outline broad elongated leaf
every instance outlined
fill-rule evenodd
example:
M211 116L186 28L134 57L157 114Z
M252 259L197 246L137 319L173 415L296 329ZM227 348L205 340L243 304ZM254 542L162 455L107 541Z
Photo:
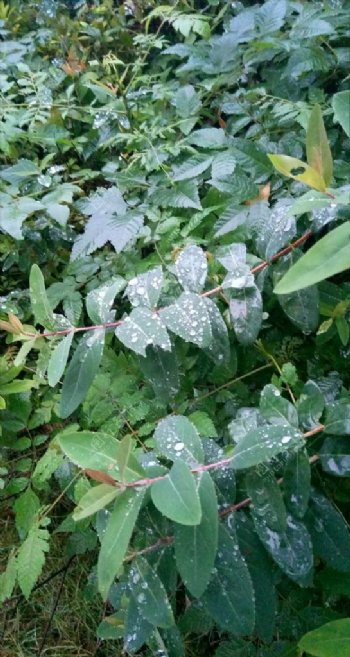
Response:
M13 551L10 555L6 565L6 569L0 575L0 601L1 603L11 597L14 588L16 583L17 571L17 566L15 552Z
M269 527L265 519L254 513L254 507L252 513L256 530L264 546L284 573L302 586L308 586L312 583L313 567L313 553L311 539L305 525L290 515L287 516L287 526L285 532L279 532L275 531Z
M117 497L114 508L108 519L106 529L103 536L97 565L98 583L98 587L103 599L107 598L110 587L114 579L121 567L135 525L145 492L144 490L136 490L129 489Z
M139 613L150 623L156 626L164 628L171 627L175 622L170 604L164 587L157 573L152 568L148 562L144 557L140 556L133 561L129 574L129 588L136 604Z
M171 351L171 343L164 323L158 315L146 307L141 306L134 308L130 315L124 319L122 324L118 326L115 332L119 340L126 346L142 356L146 356L146 348L150 345L160 347L165 350Z
M262 319L262 312L263 310L261 293L255 285L252 287L245 288L235 293L235 298L230 299L230 313L236 336L239 342L244 345L252 344L256 339L260 330Z
M145 476L145 472L141 466L134 452L135 446L135 442L131 436L127 435L118 443L117 452L117 459L120 476L120 480L125 483L133 482L143 478Z
M298 644L300 649L315 657L346 657L350 643L350 618L345 618L332 621L304 635Z
M294 516L298 518L303 518L308 506L311 489L311 470L307 451L300 450L296 453L290 455L285 468L283 476L283 481L284 497L287 507Z
M175 105L177 114L183 118L188 118L192 116L197 113L200 109L202 104L197 93L192 85L185 85L180 87L176 93L174 100L174 105Z
M36 321L36 322L49 329L54 329L55 327L54 315L46 294L45 283L43 275L38 265L34 264L31 269L29 282L30 286L30 291L31 305Z
M350 90L345 90L334 95L332 100L332 104L334 112L334 117L337 122L339 122L342 127L346 133L349 138L350 136Z
M109 321L110 309L116 295L124 286L125 280L119 276L114 279L96 288L88 293L86 300L86 308L91 321L97 324L101 323L105 323Z
M42 571L45 561L45 554L49 549L48 541L49 539L49 532L45 529L40 528L36 523L30 530L27 537L18 550L17 561L17 575L18 583L24 596L28 599L32 590L38 579Z
M208 311L204 299L197 295L191 292L184 292L175 303L160 312L160 316L170 330L174 333L188 342L192 342L202 348L209 347L212 340L212 333Z
M176 416L169 416L159 422L155 432L154 437L159 453L168 458L173 460L180 459L185 462L190 466L203 462L204 457L202 445L197 429L187 417L174 415Z
M127 613L124 631L124 650L128 651L132 654L141 648L153 631L153 625L150 623L141 615L138 604L135 600L133 596L130 596Z
M49 385L53 387L58 383L63 375L67 362L74 334L74 331L72 331L60 341L54 349L51 355L48 366L47 372Z
M146 357L140 357L140 366L145 376L151 383L154 389L156 396L162 400L167 401L171 400L177 393L179 389L179 375L176 357L174 350L170 352L164 350L159 347L148 346L146 353Z
M285 313L292 323L300 329L303 333L308 334L315 330L318 326L319 320L319 294L316 286L311 286L289 294L283 294L278 297L278 302Z
M341 477L350 477L350 442L348 437L338 436L336 437L331 436L327 437L322 446L320 453L321 461L323 469L330 474Z
M350 572L350 533L347 524L342 516L331 503L327 498L317 491L313 490L311 495L309 508L305 517L312 539L314 547L316 553L333 568L343 572Z
M79 405L83 401L100 365L104 344L105 332L102 328L98 330L87 332L80 341L66 372L65 378L63 383L60 406L60 414L62 418L68 417Z
M325 431L332 435L350 435L350 401L344 398L334 402L329 403L326 407L325 423Z
M231 466L235 469L247 468L269 460L273 457L282 452L291 448L301 447L304 442L301 433L291 427L285 426L264 426L248 432L242 439L235 448Z
M310 380L305 383L302 392L299 398L297 405L299 420L300 424L308 431L318 424L323 412L325 403L323 395L318 385L314 381Z
M73 260L82 255L90 254L110 241L117 253L121 252L131 243L135 240L143 225L143 216L140 212L134 211L128 211L127 205L124 201L120 192L115 186L108 189L100 188L95 192L89 198L79 202L78 206L82 212L90 217L86 225L84 233L80 236L76 240L72 250L72 258Z
M324 181L327 187L330 185L333 174L333 161L323 121L321 109L319 105L315 105L311 113L309 120L306 138L306 144L307 160L309 165L318 172Z
M350 222L346 222L338 227L322 238L293 265L279 282L273 291L277 294L287 294L307 287L336 274L350 267Z
M151 309L156 308L159 298L163 282L163 274L161 266L154 268L143 274L141 274L129 281L126 291L128 297L133 306L145 306Z
M317 170L300 160L296 158L286 155L280 155L268 154L269 158L276 170L286 176L298 181L302 182L311 187L319 191L324 192L327 186L324 180Z
M259 518L261 522L266 523L267 527L279 533L286 531L287 521L286 511L281 491L273 474L268 470L261 472L257 468L247 474L246 479L246 486L248 494L252 501L254 512L254 516Z
M104 508L117 497L120 492L117 488L103 483L91 488L80 500L73 514L73 519L77 521L81 520L91 515Z
M276 601L276 596L273 572L271 568L271 562L268 556L256 534L253 523L247 515L240 513L235 515L235 527L241 553L247 564L252 581L254 591L255 613L255 631L260 638L267 642L271 640L275 625ZM231 524L230 518L227 523Z
M228 364L230 360L230 345L227 327L225 322L219 310L214 302L210 298L206 297L203 299L207 309L212 333L212 341L205 351L215 363L222 364Z
M214 564L218 539L218 514L217 501L214 484L208 472L204 472L199 476L198 491L203 513L200 524L192 526L175 525L175 555L178 570L187 588L193 596L200 597L207 587Z
M224 527L220 525L219 534L219 543L214 572L211 580L202 598L203 603L220 627L236 635L246 635L252 632L255 620L254 605L254 593L251 580L247 566L239 550L237 539L229 535Z
M271 384L267 384L262 391L260 401L260 409L262 414L271 424L278 425L290 425L297 428L298 426L298 415L295 406L282 396L278 388Z
M212 162L213 158L203 154L197 154L184 161L180 165L173 167L173 180L176 182L190 179L195 178L204 172L208 169Z
M206 257L203 251L200 247L193 245L185 248L179 255L175 264L175 270L178 279L183 288L187 291L197 293L201 292L204 286L207 274L207 262Z
M174 463L168 475L160 481L154 483L151 488L151 494L153 502L158 509L162 514L180 524L189 525L198 525L201 521L202 513L200 501L195 481L193 476L187 465L181 460L174 461Z
M261 257L268 260L285 245L292 240L296 233L296 225L295 218L290 214L291 202L289 199L281 199L276 203L272 209L267 212L256 214L252 211L249 216L249 223L253 225L258 253Z
M77 432L68 430L57 436L58 444L69 459L81 468L94 470L108 473L112 477L119 478L119 472L117 460L118 447L119 443L114 437L107 433L86 431Z

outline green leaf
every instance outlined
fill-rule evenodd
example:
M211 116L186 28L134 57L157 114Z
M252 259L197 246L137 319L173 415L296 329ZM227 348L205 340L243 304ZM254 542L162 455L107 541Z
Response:
M284 312L293 324L305 334L309 334L317 329L319 322L319 296L317 286L311 286L304 289L288 294L281 295L277 298L279 303Z
M323 192L325 191L327 187L324 180L317 170L298 159L287 155L281 155L267 154L270 160L277 171L282 174L295 180L302 182L316 190Z
M350 400L344 398L326 405L326 411L324 423L325 427L325 432L332 435L350 435Z
M200 200L198 190L198 181L195 179L176 182L172 188L158 186L152 193L150 198L153 203L163 207L178 208L190 208L198 210L202 210L202 206Z
M135 447L135 443L131 436L127 435L118 443L117 452L117 461L120 474L120 481L124 483L130 483L136 481L145 477L145 472L141 466L136 456L133 452Z
M157 308L157 306L163 283L163 274L161 266L154 268L143 274L141 274L129 281L126 291L128 297L133 306L145 306L151 309Z
M256 339L260 330L262 319L262 298L259 290L254 284L254 287L249 287L235 292L235 297L231 299L229 304L231 317L235 333L238 340L241 344L246 345L252 344Z
M308 164L320 174L321 178L325 181L326 187L329 187L333 176L333 161L323 121L321 109L319 105L315 105L311 113L309 120L306 138L306 146L307 160Z
M151 311L148 307L141 306L133 309L130 315L124 319L122 324L116 328L115 334L124 345L142 356L146 356L146 349L148 345L158 346L165 350L171 351L171 343L163 320L163 316Z
M192 342L202 348L209 347L212 340L212 332L206 303L200 296L191 292L183 292L176 302L161 311L160 316L168 328L174 333L188 342Z
M175 461L168 475L163 479L153 484L151 488L151 494L152 500L155 505L162 514L180 524L187 525L197 525L201 522L202 512L198 493L194 477L186 464L179 459Z
M350 447L349 438L340 436L335 438L330 436L326 438L320 451L321 464L324 471L334 476L345 477L350 477Z
M48 552L49 548L48 542L49 538L49 532L45 529L40 528L38 525L34 525L30 530L27 537L18 550L17 561L17 573L18 583L25 598L28 599L32 590L38 579L42 571L45 561L45 552Z
M350 136L350 90L345 90L334 95L332 99L332 104L334 112L334 117L337 122L339 122L343 129L346 133L349 138Z
M59 446L71 461L83 469L91 469L104 472L117 479L119 478L119 471L117 461L118 446L119 442L110 434L99 432L82 431L78 432L67 429L56 437Z
M255 620L254 607L254 594L252 583L246 563L241 555L237 541L234 537L230 536L224 527L220 525L219 534L219 543L213 576L202 598L203 603L213 617L220 628L235 635L250 635L253 630Z
M235 527L241 552L244 556L252 581L254 592L255 614L255 632L261 639L267 642L271 642L275 626L275 618L277 602L274 581L274 575L271 566L271 561L268 556L255 532L253 523L247 515L240 513L235 515Z
M217 128L202 128L192 132L186 141L190 144L207 149L215 149L224 147L227 141L226 136L224 130Z
M10 555L7 563L5 571L0 574L0 601L1 603L11 597L14 588L16 583L17 570L17 566L15 552L13 551Z
M232 460L232 467L235 469L247 468L269 460L278 454L289 449L301 447L304 442L301 433L291 427L290 426L263 426L249 432L243 437L235 448Z
M189 418L191 422L196 428L200 435L205 438L218 438L218 434L214 424L211 418L206 412L202 411L196 411L190 414Z
M170 352L164 350L159 347L148 346L145 358L140 357L140 367L146 377L152 384L156 397L167 402L173 399L180 388L178 367L176 357L174 350Z
M17 240L23 240L22 225L26 218L32 214L38 212L44 208L43 204L29 197L24 196L20 198L14 198L8 194L0 193L0 226L1 230L7 232L12 237Z
M143 225L143 215L136 211L129 211L118 188L112 186L108 189L100 188L89 197L77 203L80 210L90 217L85 227L85 232L76 239L72 251L72 260L93 252L107 243L111 242L116 252L120 253L135 241Z
M19 159L16 164L8 167L1 170L0 174L0 178L1 178L12 185L17 185L25 181L29 178L36 177L40 175L40 171L37 166L34 162L27 159Z
M209 357L217 364L228 364L230 361L230 345L227 327L225 322L219 310L214 302L206 296L203 300L205 304L209 318L212 335L212 340L209 346L205 350Z
M346 222L334 229L309 249L288 271L274 289L275 294L287 294L307 287L341 272L350 267L350 222Z
M317 491L313 490L311 495L309 508L305 517L312 539L316 554L333 568L342 572L350 572L350 533L346 522L341 514L336 509L327 498Z
M125 281L120 275L110 281L96 288L89 292L86 298L86 309L91 320L94 324L105 323L109 321L113 321L113 319L110 315L110 309L113 303L115 296L123 289Z
M104 600L106 600L111 586L122 565L144 496L146 490L140 490L136 491L129 489L124 492L116 498L114 508L108 519L106 529L102 538L100 551L97 564L98 586L100 592Z
M48 382L51 387L55 387L60 380L63 375L67 362L74 334L74 330L67 334L56 346L52 352L49 362L47 370Z
M53 312L48 300L45 287L45 283L43 275L38 265L34 264L31 268L29 281L30 285L30 296L32 309L36 322L51 330L55 328L55 324Z
M101 509L103 509L115 499L120 492L120 490L110 485L102 483L91 488L81 497L77 506L73 514L73 518L76 522L94 514Z
M175 182L192 179L195 178L203 173L209 168L212 163L213 158L209 157L205 154L199 153L183 161L178 165L173 167L173 173L172 177Z
M178 279L185 291L196 293L200 293L204 286L207 275L207 260L204 252L200 247L193 245L183 249L177 258L175 265L175 271Z
M146 642L153 631L153 625L146 620L140 613L139 606L133 597L130 595L127 611L127 613L124 630L124 650L132 654L140 649Z
M300 424L305 430L309 430L318 425L323 412L325 403L323 395L318 385L314 381L310 380L305 383L302 392L298 400L297 405L299 420Z
M105 332L102 328L86 333L80 341L66 372L65 378L63 384L60 405L60 416L65 419L75 410L84 399L91 384L98 370L102 356L104 344Z
M306 512L308 506L311 488L311 470L307 452L303 450L299 451L289 456L283 475L283 481L284 497L288 510L297 518L303 518Z
M259 518L259 522L264 522L268 528L280 533L285 531L287 526L287 521L286 510L280 488L273 474L268 469L261 471L257 468L248 473L246 477L246 486L248 494L252 501L254 512L254 517Z
M303 636L298 645L301 650L306 651L311 655L318 657L345 657L350 643L350 618L345 618L332 621L310 632Z
M180 87L176 93L174 99L174 104L176 109L177 115L183 118L187 118L191 117L197 113L200 109L202 104L193 86L191 85L185 85Z
M175 525L174 529L175 537L175 553L177 568L189 592L195 597L200 597L205 590L210 579L217 549L218 535L218 508L215 487L209 473L204 472L199 475L198 490L200 502L203 512L200 524L192 526Z
M193 466L203 462L204 458L202 443L197 430L193 423L186 417L179 415L171 415L160 421L154 433L154 439L159 453L164 456L174 461L179 458L190 466Z
M140 556L134 560L130 569L128 582L130 590L138 609L139 613L150 623L156 626L164 628L170 627L175 623L172 610L164 587L159 577L144 557Z
M16 527L20 537L23 539L27 534L30 528L34 518L40 506L40 501L38 497L30 487L28 487L25 492L16 499L14 506Z
M271 384L268 384L263 388L260 399L260 409L263 416L273 425L290 425L293 427L298 428L298 415L295 406L290 402L281 396L281 393L277 387Z

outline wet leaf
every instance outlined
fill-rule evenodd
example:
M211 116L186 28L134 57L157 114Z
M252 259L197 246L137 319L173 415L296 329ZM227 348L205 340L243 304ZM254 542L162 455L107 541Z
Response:
M152 500L155 505L162 514L180 524L187 525L198 525L201 521L202 513L200 501L194 477L187 465L179 459L175 461L168 475L160 481L153 483L151 489L151 494Z

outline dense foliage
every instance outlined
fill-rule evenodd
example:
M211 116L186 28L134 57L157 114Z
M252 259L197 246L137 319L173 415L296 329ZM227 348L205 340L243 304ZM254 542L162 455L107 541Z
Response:
M10 0L0 2L0 187L1 327L4 339L0 365L0 478L4 512L17 530L16 544L6 552L0 583L0 598L8 610L21 593L27 600L40 579L51 543L61 536L64 542L63 564L77 555L88 562L87 603L98 599L105 616L97 629L101 656L110 644L127 655L246 657L346 657L350 628L350 535L347 521L350 496L350 327L350 215L349 208L350 102L347 35L350 6L345 0L316 2L269 0L265 3L182 0L165 5L149 2Z

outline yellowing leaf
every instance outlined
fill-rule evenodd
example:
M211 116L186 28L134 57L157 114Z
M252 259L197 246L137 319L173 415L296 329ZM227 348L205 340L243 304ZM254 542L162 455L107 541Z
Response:
M286 176L298 181L302 182L311 187L319 191L326 191L326 184L323 178L317 170L300 160L296 158L286 155L280 155L268 154L269 158L276 170Z
M319 105L315 105L311 113L308 125L306 140L306 145L307 161L310 167L316 170L324 180L327 187L330 185L333 174L333 161L322 116L322 113Z

